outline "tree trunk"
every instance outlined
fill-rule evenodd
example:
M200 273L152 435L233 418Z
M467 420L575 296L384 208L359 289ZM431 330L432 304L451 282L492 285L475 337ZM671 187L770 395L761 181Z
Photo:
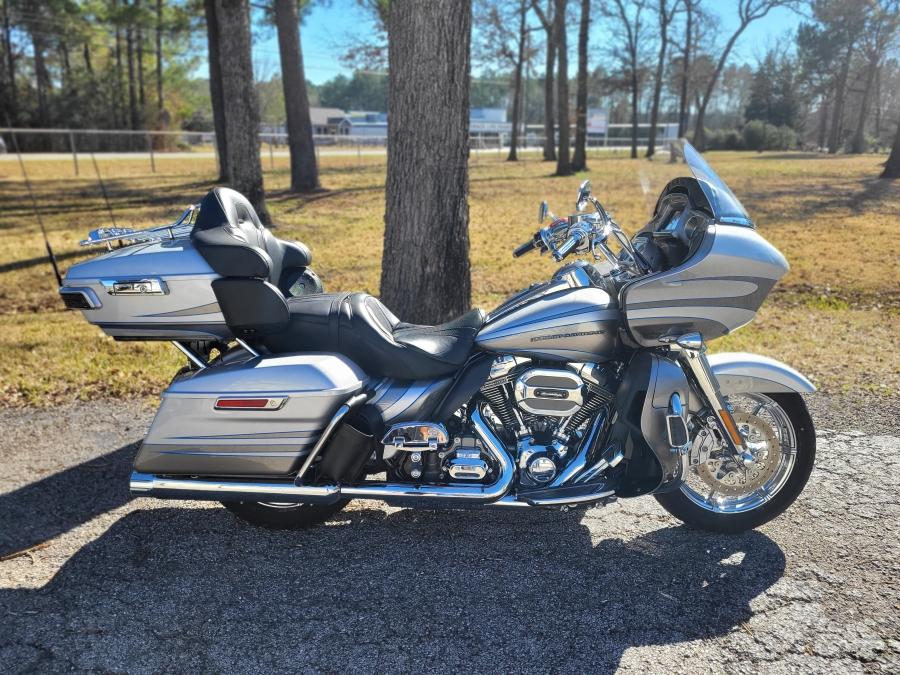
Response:
M215 0L204 0L204 4L208 42L209 82L219 168L219 182L229 182L229 177L226 126L220 56L218 19Z
M547 48L544 87L545 92L544 111L544 133L545 137L543 155L544 161L556 161L555 141L554 108L554 74L556 50L554 31L552 25L547 31Z
M558 71L557 78L557 100L559 145L556 176L568 176L573 175L570 158L569 86L567 52L566 25L566 8L569 0L555 0L555 17Z
M834 154L838 151L841 139L841 132L844 102L844 97L846 84L853 52L853 45L851 44L848 49L837 80L835 94L835 102L828 148L828 154Z
M115 45L114 49L115 55L115 71L116 75L115 90L116 99L115 110L116 124L125 127L126 123L123 118L125 106L123 96L122 82L123 78L122 52L121 43L121 31L117 18L115 33ZM113 0L112 4L114 11L118 5L117 0Z
M469 309L471 300L469 249L468 166L471 13L470 0L390 0L388 152L385 216L385 232L381 281L381 300L404 321L419 324L448 322Z
M519 130L522 102L522 73L524 61L525 47L527 32L526 20L527 10L526 0L520 0L520 22L518 38L518 49L514 82L512 121L510 143L510 150L506 161L517 161L517 149L519 141Z
M638 140L638 113L639 91L639 85L637 71L637 64L633 59L631 71L632 115L632 129L631 158L635 160L638 156L637 146Z
M9 4L10 0L4 0L3 8L4 30L4 41L6 54L8 77L10 89L10 94L14 103L17 101L17 92L15 76L15 60L12 48L11 37L11 27L9 15Z
M898 121L898 126L891 153L885 165L884 171L881 175L882 178L896 179L900 177L900 121Z
M136 49L137 65L138 83L139 101L141 112L141 118L145 113L145 94L144 79L143 56L143 34L139 23L136 29ZM135 0L135 7L140 8L140 0Z
M296 0L275 0L274 6L280 54L290 154L291 176L291 190L295 192L305 192L318 189L320 186L302 56Z
M163 70L162 42L163 0L157 0L156 5L156 70L157 86L158 112L161 113L164 109Z
M40 24L36 25L29 23L28 28L32 38L34 66L38 104L38 122L40 127L46 127L50 126L49 115L48 94L50 87L50 76L46 65L43 28Z
M693 2L688 2L686 6L686 26L685 45L683 51L683 64L679 108L679 118L678 137L683 138L687 132L688 122L688 91L690 60L690 53L692 41L692 32Z
M881 67L879 67L876 72L875 87L875 104L874 108L875 112L875 138L878 139L878 146L881 147L880 139L881 137L881 124L882 120L881 111Z
M650 125L646 157L650 159L655 153L655 148L659 115L659 110L665 63L665 56L668 43L667 39L668 19L665 0L660 0L659 12L660 44L657 67L654 82L654 88L650 116Z
M218 24L219 46L229 176L229 186L246 197L254 207L262 223L267 225L271 222L265 203L260 153L260 121L258 96L255 85L252 63L252 48L248 0L216 0L216 17Z
M830 102L829 98L826 95L821 105L820 120L820 124L817 142L817 149L821 149L825 147L825 144L827 132L827 125L828 109Z
M866 152L865 133L865 124L868 114L871 97L878 65L876 62L871 62L868 69L856 128L851 146L851 154L861 154Z
M91 60L89 43L85 42L83 49L83 56L87 72L92 78L93 74L92 62Z
M587 123L587 102L588 94L587 90L588 70L588 47L591 0L582 0L579 32L576 107L576 133L575 146L572 164L573 171L587 171L586 159Z
M140 126L136 92L134 52L134 34L133 25L131 23L126 30L127 63L128 81L129 106L131 125L131 129L137 130Z

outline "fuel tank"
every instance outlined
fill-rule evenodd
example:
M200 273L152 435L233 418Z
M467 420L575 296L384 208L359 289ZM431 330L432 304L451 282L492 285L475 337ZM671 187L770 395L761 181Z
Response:
M523 356L536 359L567 362L595 362L607 360L613 356L619 347L619 330L620 313L616 301L605 291L595 287L583 287L566 289L539 296L526 303L493 313L475 339L476 348L487 352Z

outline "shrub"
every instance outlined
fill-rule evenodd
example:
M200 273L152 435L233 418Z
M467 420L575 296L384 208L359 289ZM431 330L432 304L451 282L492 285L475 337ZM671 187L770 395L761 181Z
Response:
M753 120L743 127L742 134L745 148L749 150L788 150L796 148L797 142L796 131L786 126L765 125L761 120Z

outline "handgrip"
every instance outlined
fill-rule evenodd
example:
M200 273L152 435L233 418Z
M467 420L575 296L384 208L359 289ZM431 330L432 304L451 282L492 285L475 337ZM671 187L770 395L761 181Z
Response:
M536 238L520 246L514 250L513 255L514 258L517 258L533 250L538 246Z
M555 262L561 262L566 256L570 254L581 241L581 237L573 234L560 246L551 254Z

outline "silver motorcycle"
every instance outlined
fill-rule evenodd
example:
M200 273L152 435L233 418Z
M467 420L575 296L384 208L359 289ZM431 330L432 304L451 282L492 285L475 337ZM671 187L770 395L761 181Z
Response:
M693 176L674 179L663 189L650 223L629 239L583 183L577 195L575 214L552 220L513 253L517 257L535 249L561 263L572 255L588 257L563 264L549 281L532 285L487 314L476 309L443 326L410 325L366 293L324 293L305 245L275 238L260 222L250 203L235 191L217 187L173 224L149 230L111 229L92 231L83 245L107 245L108 253L70 267L60 291L65 303L117 340L170 340L189 360L167 389L135 462L130 485L133 496L218 501L239 517L265 527L296 529L322 522L356 499L372 499L407 508L581 508L652 494L668 512L691 526L724 533L754 528L783 513L801 493L813 468L816 433L802 395L815 389L805 377L778 361L746 353L706 354L706 344L749 323L778 279L790 269L784 257L759 234L738 199L689 144L683 154Z

